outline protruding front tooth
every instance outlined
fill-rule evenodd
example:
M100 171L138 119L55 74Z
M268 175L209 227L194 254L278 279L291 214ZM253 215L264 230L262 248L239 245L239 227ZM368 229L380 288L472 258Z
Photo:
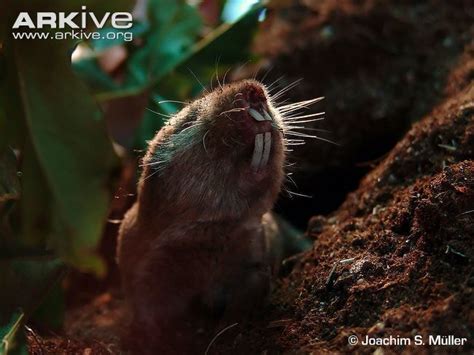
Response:
M272 117L265 109L263 112L266 119L266 120L271 121L273 121Z
M252 108L249 108L249 114L257 121L265 121L265 119L259 112Z
M263 167L267 165L269 158L271 149L272 137L271 132L266 132L265 134L264 141L264 145L261 163L260 166Z
M255 142L254 149L252 157L251 165L254 169L258 169L261 163L264 145L264 138L262 133L260 133L255 136Z

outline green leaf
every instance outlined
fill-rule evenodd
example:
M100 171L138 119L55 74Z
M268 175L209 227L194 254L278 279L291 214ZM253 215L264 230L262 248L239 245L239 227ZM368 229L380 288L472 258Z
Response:
M95 52L100 52L110 47L128 43L123 33L130 33L132 36L132 38L138 38L146 34L149 29L149 24L136 21L134 21L133 26L129 29L124 30L116 29L112 27L105 28L98 31L101 35L101 39L92 39L90 42L91 47L93 48ZM115 33L114 39L107 39L106 35L106 34Z
M2 151L0 149L0 250L4 250L8 243L12 243L15 240L11 222L11 213L16 203L20 197L20 191L21 189L17 169L18 163L14 152L9 148Z
M74 63L74 69L78 76L84 79L87 84L92 92L98 92L102 91L107 92L111 92L115 91L119 89L119 85L106 73L99 66L95 57L89 57Z
M6 149L8 145L7 143L8 139L7 128L7 122L4 109L5 103L0 97L0 155ZM6 74L6 67L5 58L3 50L3 45L2 34L0 33L0 85L5 80ZM0 32L1 32L2 27L0 24Z
M80 82L71 69L69 56L71 45L66 41L29 40L25 41L14 40L8 36L2 45L6 64L6 76L1 83L1 105L5 113L9 143L21 150L23 162L21 168L23 174L21 182L23 188L21 202L21 233L16 240L21 248L28 244L41 245L45 243L53 247L67 260L81 269L100 273L104 272L103 264L94 251L105 221L109 197L107 178L116 161L99 109L89 95L87 88ZM22 1L10 5L8 14L2 14L2 23L11 23L12 19L19 10L41 8L41 4ZM49 1L45 1L43 11L51 7L57 10L71 9L78 4ZM51 72L45 68L55 68Z
M0 268L2 272L0 276L0 288L2 291L2 296L0 299L0 337L2 341L0 348L0 354L5 354L13 348L15 337L24 321L43 301L46 295L58 282L64 275L64 264L59 259L46 256L33 258L30 256L20 256L8 258L0 255ZM16 349L16 353L21 352L22 347Z
M152 97L160 100L151 100L147 106L150 110L146 111L136 135L136 148L142 150L147 148L147 141L151 139L167 120L159 114L172 114L179 109L175 106L168 110L163 104L157 105L156 101L169 99L185 101L199 94L202 90L201 81L207 82L206 78L211 78L218 68L221 74L234 64L245 62L251 55L249 47L258 23L258 19L262 6L257 6L233 24L223 24L204 39L195 45L190 56L175 69L160 80L152 89Z
M149 29L142 38L143 45L139 47L129 46L129 57L124 82L120 84L116 83L107 74L102 72L94 58L88 58L74 63L75 69L90 85L98 100L102 101L120 97L136 95L144 91L157 86L173 77L175 68L189 78L188 67L203 77L209 77L214 73L217 62L220 70L226 70L230 65L247 60L250 54L249 44L258 24L258 17L262 9L262 5L257 5L233 24L223 24L199 42L195 42L201 28L201 19L196 9L183 1L159 0L151 0L148 8L149 22ZM97 51L110 45L100 41L95 43L91 42L92 48Z
M60 259L50 256L32 256L19 254L13 257L0 256L0 268L3 272L0 276L0 288L2 291L2 296L0 300L0 321L5 321L4 317L15 312L20 308L26 315L30 315L43 301L45 296L62 277L65 271L64 264ZM13 250L11 254L17 254Z
M0 152L0 207L7 201L12 200L16 200L19 198L20 188L20 183L18 178L17 169L17 160L13 150L9 149Z
M69 12L77 11L78 12L92 12L97 16L102 16L107 12L129 11L134 6L134 1L130 0L107 0L103 1L91 0L70 0L66 1L62 0L37 0L33 1L29 0L3 0L0 4L0 9L5 10L9 10L2 13L8 12L10 16L15 18L20 11L26 11L32 13L40 11ZM85 6L85 11L81 8ZM2 8L2 2L5 7Z
M128 45L127 41L125 41L125 37L122 35L113 40L107 39L105 37L95 40L94 39L90 40L90 46L93 50L94 54L86 57L74 62L73 65L75 71L88 85L92 92L111 92L119 90L122 87L116 82L105 72L101 68L98 63L97 58L105 50L113 46L122 45ZM149 24L135 21L131 29L127 29L126 32L132 35L135 39L146 34L149 29ZM105 36L106 33L113 33L117 34L124 31L119 30L108 27L109 28L97 31Z
M80 82L71 69L69 55L72 44L66 41L28 40L21 41L12 39L8 34L2 45L5 54L6 76L1 83L1 104L5 111L9 139L9 143L20 149L22 154L22 197L20 202L21 218L21 232L17 239L18 246L23 247L28 245L39 246L45 243L54 248L63 258L81 269L100 273L104 272L103 262L95 255L94 249L100 237L107 212L109 193L107 186L108 175L116 162L100 111L91 98L86 87ZM51 10L62 11L80 10L81 4L97 14L117 9L129 1L117 1L113 7L103 2L97 7L93 1L80 2L46 1L30 2L9 0L6 12L1 14L3 24L10 26L19 11Z
M12 315L10 320L4 324L3 322L0 322L0 338L1 342L0 347L0 355L6 355L12 352L12 351L16 346L15 342L15 338L18 332L23 324L24 318L24 312L18 311Z
M138 92L143 90L157 82L157 81L176 67L190 53L201 26L201 21L197 10L183 1L179 2L168 0L162 1L154 0L149 3L150 31L144 40L145 44L134 53L128 62L128 66L127 70L128 74L124 87L133 88Z
M6 127L6 125L7 127L5 113L4 115L1 99L0 102L0 153L5 151L8 145L7 142L7 131ZM0 68L1 66L1 54L0 56ZM1 77L1 72L0 74ZM1 71L1 67L0 70Z
M0 203L0 288L2 292L0 299L0 354L5 353L12 348L15 335L23 322L39 305L53 286L63 276L65 260L83 270L93 271L99 274L104 271L103 263L94 253L104 225L110 198L108 183L109 176L117 161L107 134L100 110L91 97L88 90L72 71L69 56L73 44L67 41L25 40L14 40L10 34L12 22L20 10L32 13L36 11L59 11L80 10L81 5L92 5L88 9L98 14L102 11L114 11L114 7L130 2L120 0L111 5L109 1L98 2L88 1L23 1L3 0L0 4L0 199L8 204L8 216L15 215L15 229L5 222L6 210ZM20 170L22 174L18 179L16 157L7 146L12 146L19 152L21 159ZM52 257L52 248L63 258ZM25 351L25 346L16 348L17 352Z
M192 54L188 59L179 66L177 70L184 74L188 74L191 69L197 77L210 78L218 69L221 73L234 64L246 62L251 56L250 45L258 24L258 19L263 7L261 5L257 5L233 24L223 24L196 45Z
M137 23L132 30L135 34L134 38L141 36L141 45L128 45L129 55L125 72L125 78L122 84L115 83L111 78L107 79L108 75L100 75L94 58L84 59L74 63L76 70L91 86L99 101L120 97L138 94L154 84L189 56L191 52L202 25L200 16L196 8L190 5L185 0L150 0L148 6L148 23ZM90 43L94 51L99 52L105 48L118 42L91 41ZM92 60L93 63L84 64L83 62Z
M34 312L31 317L35 325L36 324L40 324L45 327L51 330L55 331L59 331L63 325L66 308L65 299L65 293L60 282L57 282L57 284L49 290L48 294L45 299L43 303Z
M169 112L160 105L157 105L154 100L150 100L146 110L143 116L139 127L135 135L135 148L141 151L145 151L148 146L148 141L152 140L155 135L161 128L166 122L166 117L161 115L167 115L175 112ZM156 98L161 99L158 95Z
M146 150L148 145L147 141L151 140L164 124L167 120L167 116L174 114L181 108L181 105L171 102L160 103L160 101L165 101L169 99L175 100L180 98L184 100L193 95L194 82L190 81L188 76L177 74L172 76L172 80L168 80L160 85L159 89L151 93L149 101L138 130L135 135L135 148L141 150Z
M24 140L29 143L25 146L22 181L25 186L24 215L27 221L35 220L31 228L25 227L23 238L30 239L29 234L34 230L43 235L51 227L48 242L66 259L83 270L102 272L101 264L93 252L101 234L107 212L109 197L106 181L109 174L116 162L110 142L107 136L101 114L96 105L89 96L88 91L76 77L70 67L67 47L51 41L11 41L7 52L12 66L8 70L9 80L4 90L17 89L21 108L10 107L11 116L24 122ZM43 69L48 67L54 68L54 75Z
M31 141L28 141L23 148L22 175L22 197L19 202L19 206L21 217L21 228L19 232L19 237L16 241L16 245L20 247L40 247L55 242L47 240L49 236L55 238L53 227L53 221L58 218L52 213L57 213L54 205L54 201L52 197L53 193L47 180L45 174ZM61 238L58 234L57 238Z

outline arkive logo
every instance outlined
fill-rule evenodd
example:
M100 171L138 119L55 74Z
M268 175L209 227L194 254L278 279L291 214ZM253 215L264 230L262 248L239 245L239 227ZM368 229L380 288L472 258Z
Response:
M68 13L64 12L37 12L36 16L32 16L27 12L20 12L15 21L12 28L17 30L22 29L86 29L92 25L101 30L109 20L111 27L118 29L128 29L132 27L133 23L133 18L131 13L127 12L107 12L102 16L97 16L92 12L88 12L86 6L81 7L82 12L72 12Z

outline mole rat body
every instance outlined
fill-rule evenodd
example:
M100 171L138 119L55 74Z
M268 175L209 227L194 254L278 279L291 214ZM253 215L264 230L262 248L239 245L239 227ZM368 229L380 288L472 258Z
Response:
M275 262L269 241L270 231L276 226L269 213L280 191L284 176L284 153L283 122L264 87L256 81L244 81L219 88L186 106L163 127L152 141L143 161L144 168L139 182L137 202L126 214L120 230L117 259L122 277L124 291L131 313L131 324L128 342L139 354L174 354L203 353L213 336L221 329L236 322L261 304L269 290L272 268Z

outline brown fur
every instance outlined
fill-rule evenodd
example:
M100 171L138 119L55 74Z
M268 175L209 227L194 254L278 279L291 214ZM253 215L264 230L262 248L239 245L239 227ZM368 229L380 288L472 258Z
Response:
M283 178L284 149L281 130L282 123L277 111L271 106L267 91L256 81L244 81L217 89L183 108L153 139L143 160L144 168L139 184L137 202L127 213L120 229L117 259L122 276L124 292L132 314L128 344L138 354L174 354L203 353L207 345L218 330L239 320L262 302L269 289L271 272L271 263L263 220L265 214L271 210L280 190ZM241 111L226 112L244 104L240 97L251 103L266 102L274 118L270 160L265 168L255 173L250 166L255 134L268 127L269 122L256 122Z

